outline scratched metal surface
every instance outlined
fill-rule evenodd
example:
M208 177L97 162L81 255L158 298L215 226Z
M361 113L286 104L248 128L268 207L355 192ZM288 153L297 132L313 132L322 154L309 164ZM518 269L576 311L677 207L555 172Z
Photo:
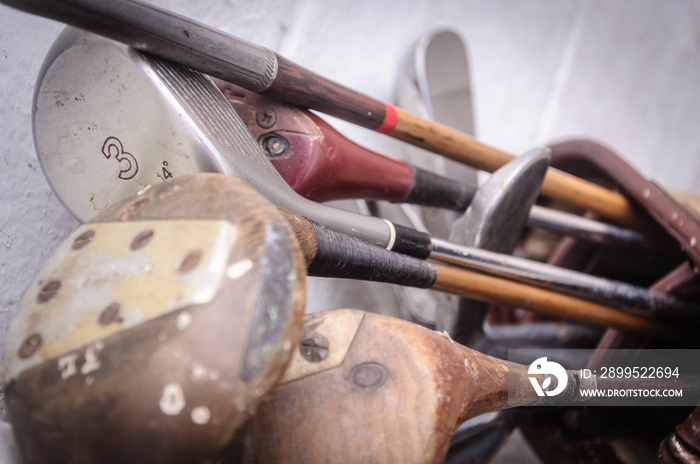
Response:
M156 3L272 49L306 67L377 98L391 100L404 57L419 35L445 25L459 31L469 44L474 98L476 131L482 141L517 154L537 144L572 136L590 136L617 149L645 174L674 189L700 193L700 130L700 1L680 0L676 2L604 0L520 1L514 0L480 1L420 0L359 3L353 0L331 2L268 0L252 3L241 0L194 2L183 0L160 0ZM51 253L79 224L63 208L45 181L33 149L30 118L33 87L42 59L63 25L22 13L0 5L0 81L3 91L0 106L3 139L0 152L0 351L4 348L6 328L22 294ZM350 307L381 311L394 293L380 285L349 285L343 282L312 279L309 283L309 310ZM358 142L387 154L401 149L398 142L337 121L331 122Z

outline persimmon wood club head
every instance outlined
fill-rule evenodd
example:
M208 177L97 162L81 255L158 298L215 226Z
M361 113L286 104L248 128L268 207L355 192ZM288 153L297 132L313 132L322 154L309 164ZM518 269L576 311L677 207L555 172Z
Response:
M321 118L311 112L247 90L214 77L214 82L227 98L284 179L299 194L315 202L348 198L374 199L450 209L463 212L471 203L477 188L476 182L445 177L371 151L349 140ZM530 209L528 225L561 234L607 244L654 251L668 251L669 243L659 243L636 231L560 211L534 205Z
M302 341L281 383L269 401L264 403L231 452L234 461L263 463L380 462L425 463L442 462L453 432L458 425L471 417L508 407L508 381L522 377L523 385L517 398L511 397L511 404L527 405L536 402L538 398L527 379L527 367L512 365L509 377L508 362L485 355L458 344L445 335L399 319L353 310L337 310L307 315Z
M74 232L53 254L24 295L8 333L6 353L6 403L25 462L198 462L216 457L280 379L298 342L303 315L305 291L303 259L293 233L276 207L250 187L230 177L216 174L197 174L172 180L120 201Z
M401 319L354 310L336 310L306 315L302 340L279 386L246 428L237 437L227 456L230 461L242 463L336 463L359 462L388 463L435 463L443 461L453 433L462 422L489 412L537 404L563 404L563 399L589 404L579 396L579 388L622 388L626 379L599 379L594 381L581 378L579 369L565 371L568 379L563 391L555 396L538 397L530 380L533 376L542 386L546 376L537 364L526 366L488 356L457 343L444 333L433 331Z

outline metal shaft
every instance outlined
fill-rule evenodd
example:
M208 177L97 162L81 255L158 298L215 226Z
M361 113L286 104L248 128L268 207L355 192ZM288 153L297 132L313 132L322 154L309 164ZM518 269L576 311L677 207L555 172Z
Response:
M433 237L431 258L511 280L551 289L620 307L649 311L660 316L685 320L697 320L700 315L700 307L672 296L622 282L610 280L534 261L466 246L461 246Z
M613 225L552 209L534 205L531 209L527 224L531 227L544 229L557 234L568 235L588 241L610 245L629 247L636 247L650 251L659 251L663 249L662 244L639 232L629 229Z

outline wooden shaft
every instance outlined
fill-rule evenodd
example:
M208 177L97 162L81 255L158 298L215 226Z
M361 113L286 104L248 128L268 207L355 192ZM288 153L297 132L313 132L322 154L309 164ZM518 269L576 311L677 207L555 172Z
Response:
M645 334L677 343L692 345L697 343L697 336L680 326L663 321L625 312L556 292L503 279L436 264L437 276L433 289L454 293L494 303L511 305L533 310L542 313L606 327L613 327L623 330Z
M265 94L297 105L311 108L412 144L454 160L492 173L515 157L509 154L480 142L465 134L435 122L425 120L400 109L388 105L322 77L278 55L279 66L277 76ZM637 229L648 229L648 220L640 215L623 195L550 167L542 189L543 194L598 213L614 222Z
M393 137L488 172L493 172L514 158L512 155L484 144L467 135L437 123L426 121L401 109L397 109L397 121L395 126L388 134ZM594 211L609 219L626 226L638 229L647 227L648 222L641 218L638 213L623 195L550 167L541 190L543 195L559 199L573 205Z
M473 271L425 262L417 259L406 257L411 263L436 268L436 278L431 288L494 303L521 307L550 315L597 325L604 327L613 327L623 330L645 334L678 343L694 345L697 338L687 330L675 324L638 314L627 312L550 290L512 281L502 278L484 275ZM290 223L302 248L308 268L316 258L318 242L315 230L307 220L293 213L282 210ZM384 281L389 277L380 275L373 280ZM342 268L353 263L341 263ZM388 254L395 255L391 252L380 250Z
M36 0L5 0L6 4L25 11L55 19L89 30L238 85L255 92L273 96L294 104L308 107L411 143L447 157L491 171L506 163L512 156L477 142L461 133L422 119L334 82L299 66L267 49L245 42L173 13L132 0L105 2L80 2L72 0L57 2L43 2ZM548 181L544 193L597 212L619 223L633 228L640 220L624 197L588 186L563 178L560 182Z

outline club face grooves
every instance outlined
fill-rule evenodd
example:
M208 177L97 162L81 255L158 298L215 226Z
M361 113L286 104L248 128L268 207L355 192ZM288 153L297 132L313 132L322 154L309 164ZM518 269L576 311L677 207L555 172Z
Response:
M386 246L390 237L389 226L380 219L351 213L309 201L294 192L274 168L232 107L210 79L195 71L134 50L104 38L68 28L61 35L48 55L38 80L33 115L35 143L42 168L57 196L80 221L87 221L113 203L148 186L196 172L220 172L248 183L281 207L381 246Z

